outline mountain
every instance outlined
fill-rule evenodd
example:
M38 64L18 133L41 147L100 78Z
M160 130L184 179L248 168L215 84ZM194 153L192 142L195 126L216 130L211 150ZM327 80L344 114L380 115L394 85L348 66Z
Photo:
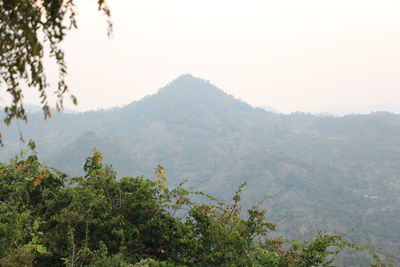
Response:
M51 120L43 121L41 113L30 114L29 124L20 126L25 141L31 138L36 141L40 157L49 164L73 175L82 174L82 163L94 148L103 152L106 163L112 164L120 175L144 175L152 178L154 167L158 164L165 166L169 184L174 185L188 178L188 184L212 194L221 199L229 199L241 183L247 181L243 196L244 205L250 206L261 200L269 210L270 219L278 224L278 230L294 238L307 238L318 229L326 229L331 232L346 233L355 241L378 244L390 249L400 242L400 115L382 112L365 115L350 115L342 117L318 116L298 112L290 115L278 114L252 107L217 88L207 81L184 74L154 94L121 108L73 114L56 114ZM19 128L13 125L2 130L5 145L0 156L5 161L25 146L19 141Z
M271 106L261 106L258 108L260 108L266 111L274 113L280 113L280 112L276 110L276 109Z
M33 104L24 104L24 108L27 114L30 114L39 112L41 113L42 111L43 113L42 108L40 105ZM64 108L63 113L78 113L77 111L70 109L65 109ZM51 107L52 113L57 112L55 107ZM3 110L3 108L0 104L0 110Z
M400 114L400 106L399 104L389 103L385 103L387 104L373 105L361 107L346 107L328 110L327 112L341 116L349 114L368 114L374 112L389 112L397 114Z

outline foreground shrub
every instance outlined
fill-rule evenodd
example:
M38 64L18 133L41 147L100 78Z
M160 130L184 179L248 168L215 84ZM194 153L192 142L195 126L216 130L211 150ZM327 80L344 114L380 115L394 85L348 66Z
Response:
M269 233L275 230L275 225L266 220L266 210L254 206L243 215L240 204L240 195L243 184L234 195L232 203L216 202L210 197L209 203L199 203L191 200L191 194L206 194L191 192L181 185L173 189L168 189L166 182L167 178L163 168L158 166L155 173L156 179L149 180L142 177L127 177L117 180L115 172L109 166L103 166L101 153L95 151L85 162L84 169L87 174L83 177L68 178L65 174L40 164L36 155L34 143L30 143L30 154L17 156L7 164L0 164L0 266L216 266L333 266L334 257L343 251L348 249L357 250L356 246L347 242L340 236L324 234L320 232L314 240L304 242L270 238ZM384 266L377 255L373 255L371 266Z

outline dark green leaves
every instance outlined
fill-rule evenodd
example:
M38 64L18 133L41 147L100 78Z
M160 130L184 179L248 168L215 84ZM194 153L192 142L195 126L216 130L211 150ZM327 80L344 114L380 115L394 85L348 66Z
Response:
M241 216L240 195L243 185L236 191L232 203L215 202L210 199L208 203L200 203L189 199L192 194L201 194L183 188L182 184L171 190L166 186L160 189L160 183L163 179L163 168L158 165L156 175L160 176L158 180L149 180L142 177L127 177L117 180L114 172L101 163L102 157L100 152L94 151L85 163L88 178L77 177L67 180L65 175L41 164L38 160L33 142L29 142L30 155L17 157L8 164L0 164L0 266L188 266L255 266L287 267L334 266L334 256L346 249L361 250L341 237L320 232L313 241L290 241L272 238L269 234L276 226L266 220L266 211L255 206L249 210L246 217ZM369 254L372 266L383 266L378 255Z
M75 5L73 0L40 0L36 1L28 0L1 0L0 5L0 99L7 94L11 97L11 103L3 107L6 114L4 120L6 124L10 124L11 120L15 118L27 121L27 116L23 104L23 88L28 87L32 90L38 90L45 118L51 117L50 105L47 99L48 95L46 90L49 86L47 79L44 61L45 57L49 56L55 60L58 66L59 75L56 93L57 100L56 105L57 110L63 110L63 100L64 94L69 94L68 86L65 80L67 69L64 52L60 46L69 30L77 27ZM112 25L110 18L111 14L105 0L98 0L98 9L108 17L109 35L111 35ZM76 98L71 95L72 103L77 104Z

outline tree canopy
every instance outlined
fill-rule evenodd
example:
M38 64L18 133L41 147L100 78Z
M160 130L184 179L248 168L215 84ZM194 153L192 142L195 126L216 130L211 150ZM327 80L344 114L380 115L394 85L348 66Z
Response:
M172 189L167 184L167 175L160 165L155 169L155 179L146 179L142 177L127 177L117 180L116 175L112 168L102 163L102 154L96 151L86 159L84 167L86 176L71 178L61 172L39 163L34 142L29 142L30 152L24 155L16 157L7 164L0 163L0 266L185 266L260 266L283 267L336 266L334 261L337 254L352 250L366 258L370 263L362 266L384 266L377 254L371 253L345 241L343 237L320 232L312 241L292 241L281 238L273 238L271 234L275 229L275 225L267 220L266 211L256 206L249 208L246 213L242 213L240 202L242 186L235 192L231 203L217 202L211 196L184 188L184 183ZM207 197L210 201L204 202L193 201L193 195L201 195Z
M68 86L65 80L67 69L65 58L65 54L60 45L69 31L77 26L75 0L0 0L0 99L7 94L11 97L11 104L2 103L6 116L4 120L8 124L15 118L27 121L27 116L22 102L24 94L23 88L27 87L38 90L40 94L40 99L45 118L51 117L51 112L47 98L48 94L46 90L49 86L47 79L44 59L48 57L55 59L58 67L59 74L57 88L55 92L57 99L55 106L59 110L63 110L64 95L68 94L76 105L77 100L68 90ZM112 24L110 18L110 11L105 0L97 0L99 10L107 16L110 36L112 29Z

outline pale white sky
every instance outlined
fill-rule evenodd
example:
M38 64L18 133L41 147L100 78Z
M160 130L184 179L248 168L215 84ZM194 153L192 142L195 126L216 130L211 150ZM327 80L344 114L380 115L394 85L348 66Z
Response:
M148 0L144 1L124 0L110 0L114 25L114 38L107 39L105 19L96 10L96 1L79 0L78 11L80 15L78 19L79 29L69 35L64 45L69 69L68 80L72 91L78 98L80 110L106 108L130 103L156 91L181 74L188 73L208 80L225 91L255 106L269 105L283 112L304 111L316 112L344 107L356 107L388 103L400 104L400 0L276 0L272 1L264 0ZM25 101L32 102L33 96L28 94ZM55 76L56 72L52 70L51 74Z

